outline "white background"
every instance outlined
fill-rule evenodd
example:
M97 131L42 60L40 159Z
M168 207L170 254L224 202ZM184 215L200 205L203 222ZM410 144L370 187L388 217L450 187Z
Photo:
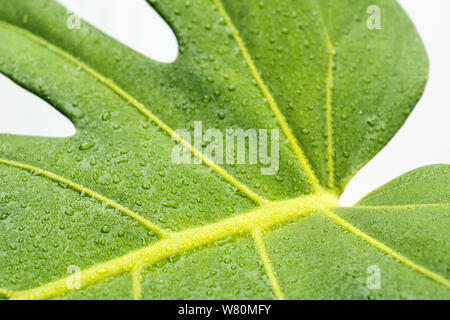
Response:
M450 163L450 14L450 0L399 0L401 4L411 17L424 41L431 63L430 79L423 97L403 127L388 145L354 177L347 187L340 200L342 205L351 205L371 191L405 172L424 165L438 163ZM173 33L164 21L142 0L59 0L88 21L120 41L151 58L163 62L170 62L176 59L178 47ZM22 89L0 74L0 133L6 133L48 136L69 136L75 133L75 129L71 122L46 103Z

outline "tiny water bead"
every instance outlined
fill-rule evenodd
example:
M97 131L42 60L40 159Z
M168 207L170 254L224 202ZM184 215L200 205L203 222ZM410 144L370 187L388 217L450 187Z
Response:
M106 112L102 114L102 120L105 121L109 120L111 118L111 114L110 112Z
M173 208L178 208L178 204L177 202L173 200L168 200L170 201L163 202L162 204L164 207Z
M85 151L91 149L95 144L91 142L85 142L87 143L83 143L79 146L79 150Z

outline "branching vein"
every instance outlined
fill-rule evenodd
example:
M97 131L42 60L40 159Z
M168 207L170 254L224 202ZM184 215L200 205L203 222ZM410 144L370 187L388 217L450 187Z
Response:
M267 275L268 275L271 286L276 298L279 300L284 300L285 298L280 286L269 257L267 253L265 245L263 240L261 230L257 228L252 234L254 240L258 251L262 261Z
M426 268L415 263L406 257L392 249L386 245L360 230L339 216L334 213L330 208L325 210L326 215L343 227L345 229L351 232L358 237L380 250L391 256L397 260L401 263L418 272L447 287L450 288L450 281L438 274Z
M152 121L175 140L182 144L186 149L191 151L194 156L202 160L202 162L210 167L226 181L242 192L250 199L256 203L261 204L266 202L266 200L239 181L208 157L204 155L201 151L197 150L194 146L184 139L165 123L150 111L140 102L112 81L99 73L67 52L55 46L47 41L24 29L11 24L4 21L0 21L0 25L19 33L29 39L52 51L76 65L95 78L100 82L108 87Z
M274 114L284 133L288 139L293 150L308 178L310 184L311 184L315 192L320 192L321 186L305 154L301 148L296 138L273 96L261 76L248 50L237 29L234 25L224 6L220 0L214 0L214 1L227 25L231 31L234 38L237 43L248 66L259 87L266 98Z
M334 158L335 156L333 136L333 113L332 109L333 101L333 96L334 76L333 72L334 64L334 60L336 53L336 49L331 41L330 36L323 17L319 4L317 6L319 12L321 24L323 25L323 31L325 39L328 57L327 58L326 90L326 101L325 105L326 115L327 139L327 156L328 162L327 166L328 176L328 186L331 190L335 190L335 167Z
M4 159L0 159L0 164L2 164L14 167L23 169L28 171L37 173L50 179L57 182L62 183L79 192L90 196L96 199L101 202L106 204L116 209L137 221L144 226L149 229L156 233L158 236L163 237L167 236L167 233L160 227L154 224L136 213L113 200L106 197L87 188L83 186L46 170L41 169L33 166L15 161Z
M142 300L142 288L141 283L142 281L141 276L141 272L142 270L140 266L136 266L131 273L132 283L133 299L136 300Z
M323 210L328 207L333 207L337 205L337 200L334 194L324 194L320 195L312 195L290 200L269 203L244 214L223 220L219 222L178 232L171 233L166 237L148 246L128 253L120 257L93 266L80 272L81 282L82 287L94 284L102 280L119 274L132 272L137 268L143 268L175 255L180 254L219 240L252 232L257 229L264 230L276 225L311 214L313 212ZM10 299L45 299L61 297L74 289L67 285L67 277L28 290L11 292Z

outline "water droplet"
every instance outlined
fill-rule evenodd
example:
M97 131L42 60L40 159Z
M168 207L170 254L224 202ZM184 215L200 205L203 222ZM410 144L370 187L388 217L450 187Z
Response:
M110 112L105 112L104 114L103 112L102 119L104 121L106 121L110 119L111 117L111 116Z
M94 145L94 143L84 143L79 146L79 150L82 150L83 151L91 149Z
M367 119L367 123L372 127L374 127L376 123L376 117L371 117Z
M170 200L171 201L167 201L163 203L162 203L164 207L177 208L178 208L178 203L176 201Z

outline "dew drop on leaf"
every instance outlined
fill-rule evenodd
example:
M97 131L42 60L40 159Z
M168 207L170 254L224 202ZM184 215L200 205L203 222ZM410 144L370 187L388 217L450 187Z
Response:
M94 143L88 142L84 143L83 143L79 146L79 150L82 150L83 151L91 149L94 145Z

